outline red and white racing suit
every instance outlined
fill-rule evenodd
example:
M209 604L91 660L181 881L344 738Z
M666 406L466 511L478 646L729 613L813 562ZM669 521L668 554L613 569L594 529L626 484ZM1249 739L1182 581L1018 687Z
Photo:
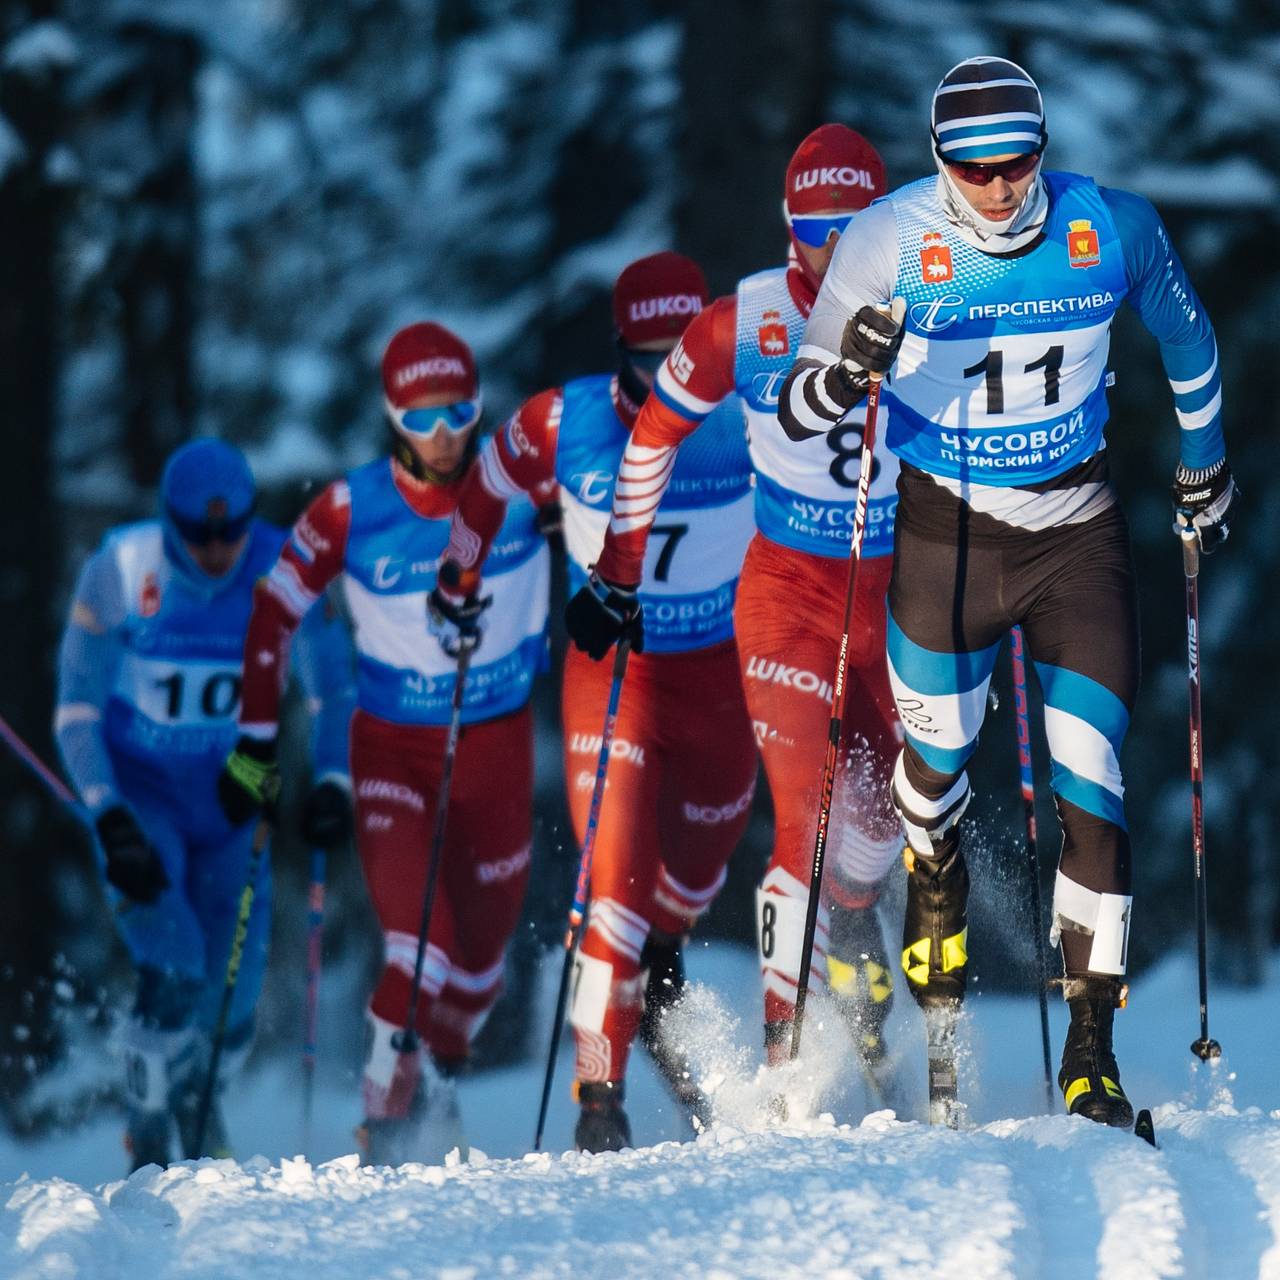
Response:
M780 1041L775 1029L793 1013L847 573L851 524L860 464L862 410L854 410L829 434L799 443L785 438L776 416L777 395L796 352L815 293L797 267L746 278L734 296L721 297L696 316L658 374L655 390L642 409L621 465L620 485L656 472L727 395L739 392L747 417L755 476L757 531L743 567L734 617L744 688L772 795L776 821L773 854L757 898L766 1029L771 1051ZM896 460L883 450L877 456L853 618L842 756L834 798L832 835L824 879L826 897L849 907L870 906L901 844L900 825L889 796L892 767L901 739L885 658L885 599L891 566L892 520L896 502ZM651 484L644 500L616 503L597 570L602 578L623 583L636 580L661 495ZM816 936L813 974L825 979L825 910Z
M386 965L369 1005L374 1041L363 1084L367 1117L404 1114L416 1086L417 1060L407 1066L391 1041L407 1013L456 665L428 630L426 605L462 482L435 484L419 481L391 459L381 459L330 485L301 516L273 569L257 588L245 649L242 731L253 736L275 736L284 655L303 614L340 573L355 625L358 706L351 724L351 772L355 791L357 844L371 899L384 932ZM501 990L504 951L520 913L529 871L533 776L529 687L545 659L549 556L527 503L508 522L501 563L489 581L495 598L468 677L439 878L429 929L416 1025L423 1042L439 1062L459 1062Z
M742 693L732 629L733 592L752 524L749 467L740 414L729 405L721 419L706 429L707 449L676 471L665 502L653 556L635 568L646 619L646 652L631 655L624 684L593 855L590 910L570 1017L577 1043L577 1076L580 1081L621 1081L643 1009L646 979L641 956L650 931L675 936L687 933L723 886L727 863L748 819L757 774L751 727ZM508 498L525 493L540 503L561 494L572 588L581 584L601 547L613 499L615 476L637 411L620 396L615 380L601 374L531 397L487 444L460 500L448 555L470 569L490 546ZM562 700L566 786L577 840L584 840L613 666L571 649L566 658Z

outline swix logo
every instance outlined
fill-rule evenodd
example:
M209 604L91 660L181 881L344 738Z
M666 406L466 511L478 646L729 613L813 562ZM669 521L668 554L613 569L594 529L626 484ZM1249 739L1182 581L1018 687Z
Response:
M394 820L391 815L375 811L368 814L365 819L364 824L365 829L369 831L381 831L390 830L394 825Z
M687 385L688 381L694 370L694 362L686 353L682 339L672 351L668 357L667 363L673 375L681 385Z
M954 294L946 294L927 302L919 302L910 307L909 318L913 326L926 332L938 333L954 325L960 318L960 310L964 305L965 300L962 296Z
M794 739L781 735L776 727L770 726L766 721L753 720L753 728L757 746L762 748L769 743L774 743L789 747L795 746Z
M1198 683L1198 668L1199 664L1198 643L1198 628L1196 620L1188 618L1187 628L1188 646L1188 666L1190 680L1194 683Z
M645 763L644 748L625 739L615 738L610 745L610 759L624 759L642 768ZM592 735L575 732L571 735L569 749L571 753L579 754L598 755L602 746L602 735Z
M693 823L712 826L730 822L738 817L748 809L754 796L755 786L754 781L744 794L728 804L717 806L698 805L686 801L683 806L683 815L686 821Z
M402 389L421 379L455 376L464 378L468 376L466 367L457 356L438 356L412 363L397 371L394 378L394 384L397 389Z
M679 294L633 301L629 304L628 317L631 322L676 316L690 316L698 314L702 308L702 301L697 295Z
M154 572L150 572L145 575L141 588L139 606L139 611L142 617L147 618L155 616L159 612L161 601L161 595L157 577Z
M758 346L761 355L770 357L787 355L790 350L788 333L779 311L775 310L765 310L762 314L760 326L758 330Z
M834 186L857 187L874 192L875 186L872 176L868 171L847 166L826 166L797 172L793 186L793 192L799 192L819 186Z
M404 784L390 780L377 778L365 778L360 781L357 788L358 797L365 800L381 800L401 804L421 812L425 811L426 805L424 797L412 788Z
M481 884L488 885L509 879L527 867L530 862L530 846L526 847L507 857L488 862L481 862L476 865L476 877Z
M953 267L950 248L944 243L940 232L928 232L924 236L920 253L922 276L925 283L941 283L951 280L953 276Z
M828 702L832 695L832 688L829 683L810 671L788 666L775 660L762 658L753 654L749 660L746 674L752 678L815 695Z
M614 477L612 472L600 470L574 473L570 478L577 486L577 494L580 500L588 504L599 502L605 499L609 493L609 489Z

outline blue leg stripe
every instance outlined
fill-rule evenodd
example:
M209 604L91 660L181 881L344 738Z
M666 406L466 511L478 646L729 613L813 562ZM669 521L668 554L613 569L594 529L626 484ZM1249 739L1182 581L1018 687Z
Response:
M1001 641L979 651L960 653L935 652L918 645L906 636L890 613L888 620L887 646L890 659L901 680L914 691L927 696L945 695L969 692L991 677Z
M1051 761L1051 787L1056 793L1085 811L1112 823L1121 829L1127 831L1127 825L1122 798L1096 783L1081 777L1056 761Z
M1118 754L1129 724L1129 712L1119 697L1102 684L1077 672L1036 661L1035 666L1046 704L1076 716L1092 725L1106 737Z
M908 731L906 736L911 746L931 769L945 775L958 775L963 769L975 750L976 739L962 748L952 749L939 747L934 744L916 737Z

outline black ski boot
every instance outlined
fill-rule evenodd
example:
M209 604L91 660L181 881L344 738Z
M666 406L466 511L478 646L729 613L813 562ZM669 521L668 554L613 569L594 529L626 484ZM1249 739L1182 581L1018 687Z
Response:
M951 833L935 847L934 856L926 858L908 845L903 854L908 873L908 889L904 922L902 963L913 997L922 1008L933 1006L957 1008L964 999L967 973L967 901L970 880L956 834Z
M125 1147L131 1157L130 1173L151 1164L166 1168L170 1160L170 1139L171 1117L167 1110L146 1110L130 1106L125 1138Z
M196 1159L206 1156L222 1159L232 1157L220 1100L220 1088L216 1090L211 1101L201 1149L197 1150L197 1133L202 1086L193 1083L179 1094L174 1103L174 1115L184 1159Z
M836 998L836 1007L849 1029L863 1064L873 1072L888 1055L882 1031L893 1001L893 980L882 931L875 907L851 908L832 902L829 907L830 924L827 955L828 988Z
M575 1146L580 1151L592 1153L619 1151L632 1145L630 1125L622 1104L624 1097L623 1081L612 1082L578 1082L576 1091L581 1110L575 1129Z
M675 1100L684 1108L697 1129L710 1123L710 1105L706 1097L693 1079L687 1055L663 1035L663 1019L668 1011L677 1004L683 995L686 979L682 949L683 939L666 935L650 935L641 957L641 967L648 972L644 1009L638 1030L640 1040L662 1075Z
M408 1162L418 1160L418 1144L423 1105L420 1091L406 1115L364 1119L354 1132L363 1165L396 1168Z
M1122 1128L1133 1128L1134 1110L1122 1089L1112 1041L1114 1011L1124 1004L1128 989L1120 980L1110 977L1067 975L1061 982L1071 1017L1058 1079L1068 1114L1081 1115L1095 1122Z

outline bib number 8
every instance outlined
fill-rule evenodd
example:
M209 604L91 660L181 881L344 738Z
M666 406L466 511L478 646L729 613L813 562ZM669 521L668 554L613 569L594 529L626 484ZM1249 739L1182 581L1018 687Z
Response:
M858 487L861 457L864 439L862 424L846 423L829 430L825 438L828 447L834 455L828 469L830 475L837 485L843 488L854 489ZM874 483L880 468L880 460L873 457L871 478Z

